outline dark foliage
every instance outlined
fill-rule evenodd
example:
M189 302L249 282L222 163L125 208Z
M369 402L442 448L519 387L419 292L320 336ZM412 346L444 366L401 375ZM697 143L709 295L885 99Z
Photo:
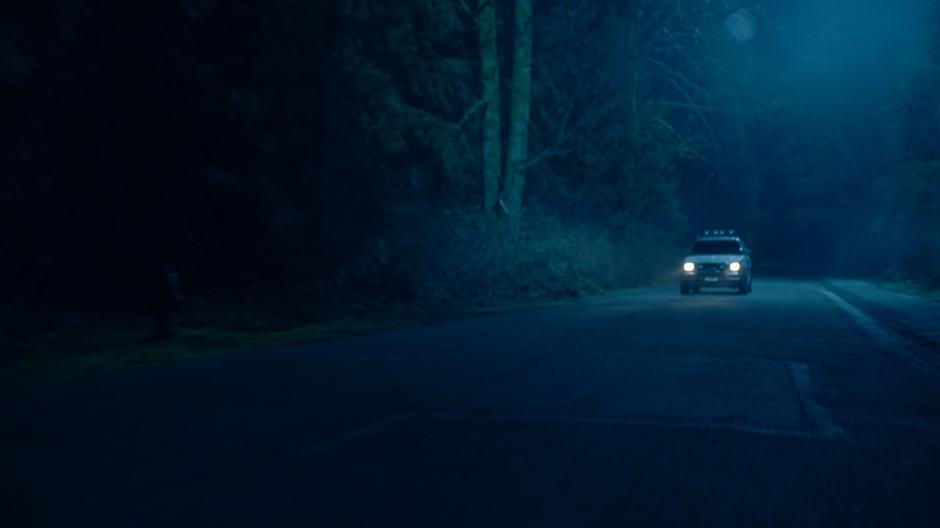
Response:
M0 270L4 298L26 304L108 310L146 310L163 268L180 271L187 295L219 302L274 306L302 299L303 306L324 307L358 302L486 304L508 299L557 298L650 281L665 275L693 228L735 226L749 235L763 261L808 262L836 271L908 277L940 285L940 228L935 210L940 169L937 41L930 61L895 72L907 80L903 91L884 89L867 99L847 100L844 71L784 60L783 42L794 11L724 2L609 2L544 0L535 4L532 99L523 228L514 233L499 214L480 210L482 118L476 3L469 0L165 1L6 1L0 31L0 145L4 166L0 189ZM503 107L510 103L512 1L497 2ZM748 46L728 38L723 17L740 6L753 9L762 30Z

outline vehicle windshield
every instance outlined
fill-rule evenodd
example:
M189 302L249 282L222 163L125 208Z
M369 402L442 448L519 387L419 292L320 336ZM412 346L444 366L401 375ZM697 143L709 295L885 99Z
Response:
M738 242L734 240L700 240L695 242L690 253L696 255L725 254L741 254L741 248Z

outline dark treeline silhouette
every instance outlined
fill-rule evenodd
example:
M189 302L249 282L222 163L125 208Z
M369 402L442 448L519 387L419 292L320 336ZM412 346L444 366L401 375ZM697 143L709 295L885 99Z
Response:
M3 169L0 187L0 289L8 302L64 309L147 310L168 269L178 273L188 297L302 312L355 303L473 304L579 295L605 288L643 284L669 274L691 233L702 227L740 228L755 248L755 262L815 266L830 271L940 284L940 89L940 41L925 42L923 54L886 46L862 65L814 59L811 40L795 53L794 28L804 3L761 8L753 3L557 0L456 0L314 0L161 0L5 1L0 40ZM738 8L746 8L758 31L747 43L731 37L725 20ZM910 16L919 35L940 35L936 9Z

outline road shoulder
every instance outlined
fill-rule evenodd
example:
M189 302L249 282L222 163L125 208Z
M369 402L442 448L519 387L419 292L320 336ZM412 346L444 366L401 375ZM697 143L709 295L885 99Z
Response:
M834 302L838 305L840 300L849 306L840 308L850 313L853 309L859 311L859 315L853 317L861 327L877 325L867 332L883 346L890 346L890 340L897 340L899 345L935 370L940 369L940 302L920 297L887 291L870 282L858 280L829 280L824 283L824 292L835 296ZM865 318L870 318L869 322L865 323Z

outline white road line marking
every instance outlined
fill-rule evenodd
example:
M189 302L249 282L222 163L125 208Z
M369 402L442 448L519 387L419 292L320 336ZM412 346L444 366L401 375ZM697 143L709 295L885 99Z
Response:
M542 331L535 331L530 333L521 339L516 343L515 348L520 349L526 348L530 344L534 341L542 336Z
M807 420L820 437L830 438L844 434L843 429L835 424L828 410L810 397L810 378L808 365L800 363L787 363L787 368L792 380L801 406Z
M302 451L325 451L334 450L344 445L368 438L378 434L391 427L412 420L416 417L416 413L412 412L400 412L386 415L357 427L350 429L331 437L300 449Z
M709 431L725 431L761 435L813 439L828 439L842 434L842 429L832 423L825 409L806 397L801 397L803 402L809 401L815 427L810 431L803 429L787 429L734 423L663 420L597 415L542 414L534 413L480 413L445 411L402 412L390 414L324 440L302 447L299 451L333 451L346 445L378 435L393 427L417 420L426 420L456 423L483 424L560 425L592 425Z
M922 371L930 371L936 368L932 361L926 360L914 351L902 337L885 328L869 316L833 292L821 288L819 292L826 296L838 307L848 314L858 326L876 342L882 349L892 352L907 362L910 367Z
M890 332L885 329L869 316L834 293L825 289L819 289L818 291L827 297L838 307L850 316L859 327L882 347L892 348L898 345L898 339Z
M600 425L673 429L682 429L728 431L762 435L806 438L829 438L819 431L808 431L801 429L785 429L733 423L664 420L595 415L533 414L521 413L487 414L439 411L420 414L419 417L451 422L536 425L551 424L574 425Z

